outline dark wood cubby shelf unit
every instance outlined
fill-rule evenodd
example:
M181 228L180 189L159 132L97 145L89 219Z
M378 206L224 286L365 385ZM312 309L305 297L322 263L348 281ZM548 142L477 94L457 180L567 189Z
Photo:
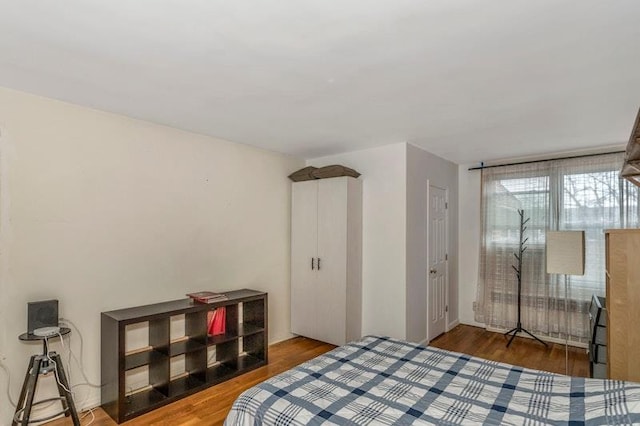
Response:
M245 289L226 292L227 299L211 304L193 303L190 298L106 312L101 313L101 406L116 422L121 423L169 403L267 364L268 360L267 293ZM148 323L148 334L149 346L138 351L126 352L126 326ZM226 334L211 336L207 334L207 322L208 312L222 306L226 307ZM127 393L126 371L147 366L150 385L136 392ZM171 317L184 315L185 336L176 342L171 340ZM185 373L172 380L170 369L171 358L184 355ZM215 347L215 361L210 360L208 355L210 347Z

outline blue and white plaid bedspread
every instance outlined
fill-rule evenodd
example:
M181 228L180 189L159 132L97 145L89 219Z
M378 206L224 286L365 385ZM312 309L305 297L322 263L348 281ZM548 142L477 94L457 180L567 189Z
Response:
M503 425L565 424L574 425L584 424L591 425L640 424L640 384L620 381L576 378L523 368L429 347L424 347L388 338L366 337L362 340L338 348L268 380L244 392L235 402L224 425L317 425L321 424L356 425L376 424L391 425L419 424L474 425L482 424Z

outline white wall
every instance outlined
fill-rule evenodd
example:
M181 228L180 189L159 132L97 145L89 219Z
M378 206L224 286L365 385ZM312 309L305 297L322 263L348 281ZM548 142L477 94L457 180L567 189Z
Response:
M427 339L428 299L428 240L428 187L432 185L447 189L449 206L448 213L448 268L449 284L448 301L449 309L447 326L456 324L458 320L458 169L457 165L412 145L407 144L407 270L406 317L407 325L406 338L411 341L422 342Z
M84 337L85 365L90 380L99 383L100 311L182 298L186 292L203 289L224 290L247 287L269 292L269 337L272 342L289 337L290 184L287 175L305 164L302 160L157 125L0 88L1 228L0 269L0 350L12 372L12 394L16 400L30 355L41 351L40 345L20 343L16 337L26 330L26 302L56 297L60 302L60 315L77 323ZM0 372L0 425L13 415L4 391L6 377ZM44 378L40 393L54 393L52 378ZM99 400L99 391L93 390L87 403L94 406ZM72 334L71 342L78 355L78 336ZM76 399L84 400L87 389L79 388ZM71 375L77 380L81 379L76 368Z
M458 170L459 192L459 213L458 217L459 231L458 237L459 255L458 269L459 285L459 319L461 323L476 326L485 327L484 323L477 323L474 318L473 304L476 298L478 275L481 229L480 219L481 199L481 172L467 170L473 165L459 165Z
M339 164L355 169L363 175L359 178L363 181L363 313L363 334L374 334L405 338L406 323L405 316L405 291L406 273L405 262L406 240L406 143L399 143L376 148L309 160L307 165L320 166Z

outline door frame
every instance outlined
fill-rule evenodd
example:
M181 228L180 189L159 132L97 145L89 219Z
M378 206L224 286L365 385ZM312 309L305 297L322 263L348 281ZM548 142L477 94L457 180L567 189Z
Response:
M431 248L430 243L431 233L430 229L431 211L431 188L433 187L444 191L445 195L445 202L447 207L445 209L445 249L447 256L445 263L445 326L444 328L445 332L449 332L449 294L450 286L449 261L448 254L450 250L449 213L449 188L445 188L432 184L430 180L427 180L427 192L426 225L426 255L427 263L425 272L427 292L426 309L427 334L426 338L427 342L431 341L430 333L429 284L430 252Z

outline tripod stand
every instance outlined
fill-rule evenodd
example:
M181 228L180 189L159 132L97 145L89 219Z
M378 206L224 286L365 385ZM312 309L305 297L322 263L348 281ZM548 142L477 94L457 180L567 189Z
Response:
M43 351L41 355L33 355L30 360L14 416L11 425L15 426L19 425L23 426L52 419L62 414L70 418L74 426L80 426L80 420L73 399L69 382L60 355L53 351L49 351L48 338L28 333L24 333L18 337L22 341L34 341L41 340L43 344ZM59 396L38 401L34 401L39 375L47 375L53 372L56 379ZM62 410L49 416L36 419L30 418L33 407L52 401L61 401ZM70 329L63 327L58 334L50 338L57 338L70 333Z
M530 218L524 219L524 210L517 209L520 217L520 225L519 248L518 254L514 253L514 255L517 260L518 266L512 266L516 273L518 286L517 307L517 323L516 327L504 333L505 336L512 334L506 346L509 347L512 342L518 333L522 333L523 332L546 346L547 344L522 327L521 318L521 301L522 279L522 263L523 255L527 247L525 245L528 240L528 237L523 239L525 230L527 229L526 224Z

